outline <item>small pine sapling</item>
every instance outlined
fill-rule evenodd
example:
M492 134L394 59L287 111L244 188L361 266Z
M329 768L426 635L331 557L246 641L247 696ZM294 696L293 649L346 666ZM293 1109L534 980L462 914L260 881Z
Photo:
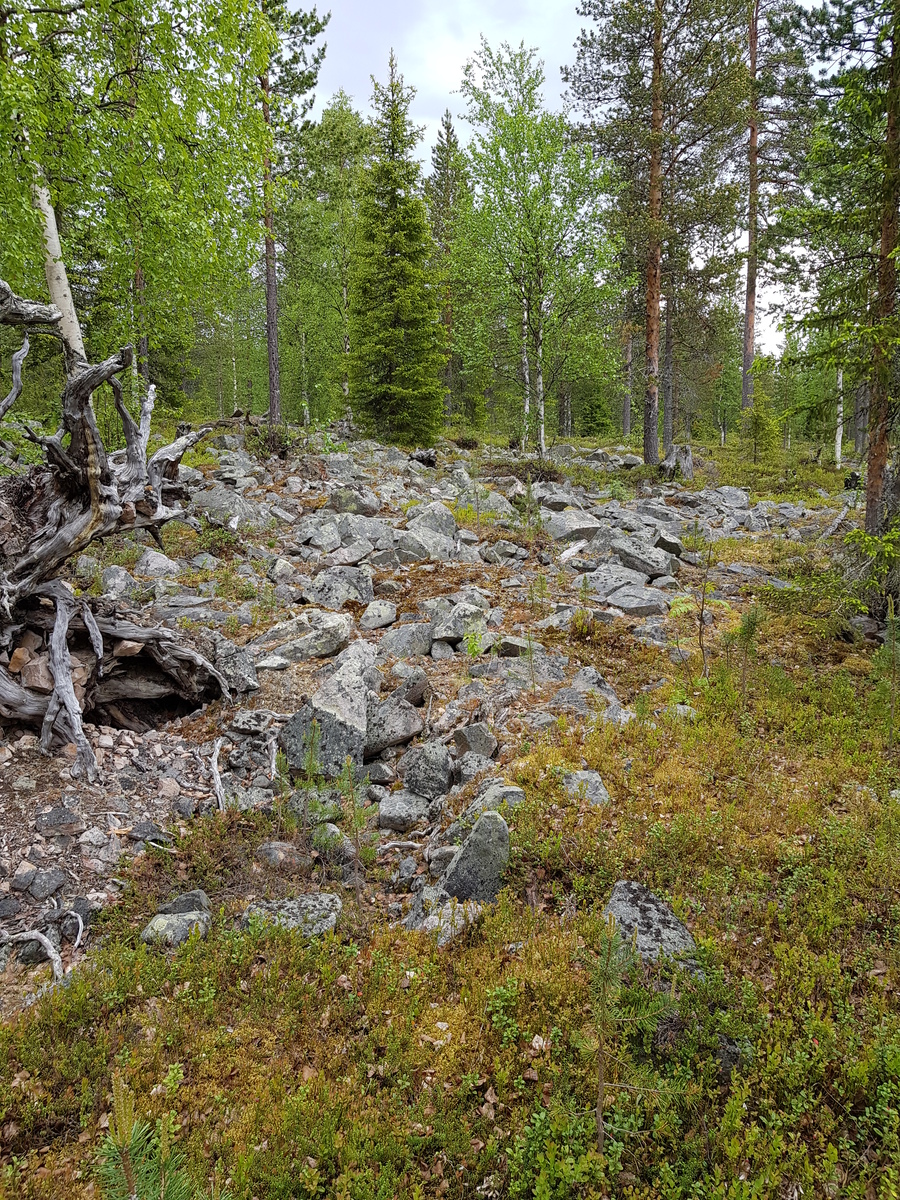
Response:
M354 850L354 883L357 908L361 920L365 924L363 906L362 887L363 867L362 863L363 837L367 824L366 812L362 802L362 789L355 780L352 759L347 756L340 778L339 784L344 802L344 822L349 824Z

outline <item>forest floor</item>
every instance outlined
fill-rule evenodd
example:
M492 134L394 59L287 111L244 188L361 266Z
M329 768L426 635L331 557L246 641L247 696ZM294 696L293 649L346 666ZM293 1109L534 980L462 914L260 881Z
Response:
M24 792L0 774L0 800L19 816L7 826L10 877L39 808L65 803L90 820L127 764L142 761L123 821L155 820L167 839L131 847L112 821L99 860L81 852L69 875L105 896L84 946L62 945L67 980L23 1007L23 997L51 979L47 964L0 972L0 1198L101 1197L95 1166L111 1117L113 1077L121 1076L148 1121L174 1112L176 1141L197 1188L243 1200L370 1198L809 1197L894 1198L900 1195L900 767L895 726L899 661L881 623L861 616L835 565L857 509L826 539L845 502L843 475L791 453L755 465L733 451L707 450L696 480L671 494L645 468L596 471L579 446L574 459L557 462L561 492L597 513L614 495L623 519L720 488L745 488L768 528L730 530L711 506L705 536L682 520L683 557L662 612L649 618L589 602L587 583L606 563L561 559L567 544L528 524L492 528L459 494L454 510L461 531L473 530L482 559L377 566L374 591L393 600L400 631L427 603L481 587L503 637L540 641L502 680L480 644L409 661L425 668L432 696L421 737L450 738L456 719L483 719L499 742L490 775L525 795L502 810L511 840L500 895L445 944L401 924L441 827L483 791L483 771L451 788L440 813L403 832L379 827L379 802L362 809L364 887L311 845L286 785L266 800L214 811L208 765L211 740L229 730L236 708L220 703L146 734L108 731L106 782L90 795L68 779L65 756L46 761L14 730L0 753L37 786ZM640 882L667 906L696 943L689 962L636 959L603 974L609 931L602 910L617 880ZM308 939L274 924L238 920L250 900L339 893L342 911L333 931ZM212 904L210 931L166 953L140 936L164 900L202 888ZM419 472L385 495L383 512L400 522L409 500L435 501L456 468L491 484L495 454L459 454L441 453L437 472ZM319 659L266 670L242 711L289 714L322 682ZM222 626L242 649L302 606L262 592L251 624ZM618 704L571 697L573 676L593 667ZM297 848L295 870L267 870L256 851L272 840ZM609 796L601 804L566 786L570 771L597 772ZM233 794L261 782L236 734ZM203 547L174 527L164 533L167 553L184 564ZM246 601L234 560L224 575L232 619ZM325 484L310 482L296 514L321 514ZM261 534L267 565L294 542ZM598 1068L603 1065L603 1152L597 1146ZM391 841L414 847L407 879ZM155 776L155 759L176 759L187 765ZM287 470L268 464L275 495ZM368 467L367 481L379 492L383 468Z

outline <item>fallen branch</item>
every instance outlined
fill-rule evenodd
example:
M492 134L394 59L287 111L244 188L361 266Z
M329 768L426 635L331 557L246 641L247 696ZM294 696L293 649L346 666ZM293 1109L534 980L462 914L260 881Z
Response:
M220 773L218 767L218 758L224 739L220 738L215 741L210 767L213 781L213 789L218 805L219 811L224 812L226 808L226 799L223 785Z
M54 980L58 982L63 979L65 973L60 955L48 937L44 934L36 930L31 930L12 935L4 935L4 941L15 943L31 941L36 941L40 943L48 955L53 970Z

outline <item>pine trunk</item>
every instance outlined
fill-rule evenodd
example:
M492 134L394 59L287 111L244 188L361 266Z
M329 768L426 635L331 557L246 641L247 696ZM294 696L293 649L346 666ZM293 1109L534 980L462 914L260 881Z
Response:
M898 201L900 197L900 43L896 29L892 33L887 96L887 116L884 155L884 174L880 240L877 280L876 315L877 332L873 350L873 366L869 407L869 443L867 463L865 528L870 535L880 533L884 517L884 485L889 452L891 357L890 348L886 345L887 329L895 312L897 277L895 254L898 243Z
M663 389L663 436L664 454L667 455L674 442L674 343L673 302L670 287L666 305Z
M268 425L270 430L281 423L280 368L278 346L276 252L274 233L274 205L272 191L272 166L270 153L267 148L264 159L264 196L266 308L266 332L268 355L269 396L268 415ZM263 113L266 126L271 130L271 118L269 101L270 89L268 72L260 78L263 97Z
M750 104L748 155L748 244L743 346L742 389L741 408L746 409L753 406L753 379L752 370L755 354L755 326L758 265L758 212L759 190L758 141L759 112L756 90L759 10L759 0L752 0L750 12L749 45Z
M622 417L623 440L627 440L631 433L632 400L633 394L633 359L634 337L633 330L629 327L626 338L626 346L625 369L626 383Z
M644 409L643 448L645 463L651 465L659 464L659 439L658 435L661 247L660 232L662 204L663 54L663 0L654 0L653 52L651 89L651 138L649 167L648 252L646 276L646 385Z

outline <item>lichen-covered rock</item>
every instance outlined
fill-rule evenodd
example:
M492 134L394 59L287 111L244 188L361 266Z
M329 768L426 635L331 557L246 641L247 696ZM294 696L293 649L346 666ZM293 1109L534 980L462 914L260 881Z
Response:
M620 880L615 884L610 899L603 911L603 916L613 916L618 931L626 943L633 943L638 954L646 962L655 961L661 954L669 957L692 956L696 950L696 945L690 932L667 905L643 885L635 881Z
M242 916L241 925L246 930L254 918L274 924L284 929L295 930L305 937L319 937L334 929L342 911L341 897L333 893L314 893L287 900L259 901L250 903Z
M563 785L567 793L572 797L578 799L585 798L591 805L595 806L610 803L610 796L600 776L596 771L587 770L569 771L563 778Z
M379 828L405 832L412 828L427 816L433 802L431 798L413 793L407 790L400 790L388 794L379 804L378 824Z
M460 847L443 876L442 886L452 899L492 902L499 892L503 873L509 861L509 831L506 822L496 811L486 811L478 820L469 836Z
M407 788L420 795L437 798L448 793L452 780L453 762L448 748L440 741L431 741L410 750L399 762L398 771L404 781Z
M348 602L367 604L374 598L371 574L363 568L344 566L337 566L321 571L304 589L305 596L312 603L333 611L338 611Z

